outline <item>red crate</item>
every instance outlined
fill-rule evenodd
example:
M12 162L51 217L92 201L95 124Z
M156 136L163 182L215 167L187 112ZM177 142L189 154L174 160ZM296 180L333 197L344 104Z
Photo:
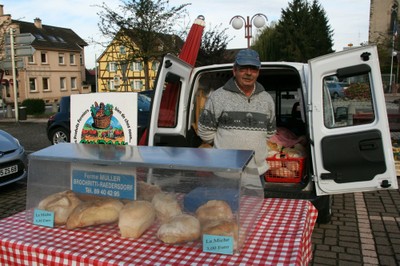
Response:
M265 173L265 180L268 182L294 183L297 183L301 181L303 174L305 157L292 158L294 157L289 157L285 154L276 154L275 156L267 158L267 161L271 168Z

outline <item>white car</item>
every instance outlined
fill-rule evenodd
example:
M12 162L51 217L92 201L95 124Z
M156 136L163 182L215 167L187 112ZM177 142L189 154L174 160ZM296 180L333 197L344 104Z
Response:
M0 129L0 186L2 186L15 182L24 178L27 176L27 171L26 167L27 161L27 156L24 147L20 144L18 140L8 133Z

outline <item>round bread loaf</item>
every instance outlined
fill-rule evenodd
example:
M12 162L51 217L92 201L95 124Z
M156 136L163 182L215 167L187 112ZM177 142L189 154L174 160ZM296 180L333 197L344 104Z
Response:
M207 222L209 221L220 220L232 220L233 218L233 214L231 209L229 205L226 201L220 200L210 200L204 204L199 207L196 211L196 216L202 225Z
M201 225L203 226L202 227L201 231L202 235L206 234L209 235L224 236L228 236L233 237L233 248L236 249L237 247L238 240L238 236L239 232L237 223L232 220L210 220Z
M165 243L170 244L175 244L193 241L200 237L200 224L197 218L188 214L180 214L173 217L167 222L161 225L157 233L157 238Z
M156 216L160 223L164 223L166 222L171 218L182 213L182 210L177 199L175 195L171 193L167 193L161 192L162 193L158 193L153 197L152 202L156 212Z

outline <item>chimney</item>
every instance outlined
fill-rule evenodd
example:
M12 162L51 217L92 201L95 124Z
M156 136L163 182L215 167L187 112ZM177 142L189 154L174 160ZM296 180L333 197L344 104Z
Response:
M0 16L3 16L4 14L4 8L3 10L4 5L0 4Z
M42 27L42 22L40 18L35 18L34 20L34 24L37 28L41 29Z

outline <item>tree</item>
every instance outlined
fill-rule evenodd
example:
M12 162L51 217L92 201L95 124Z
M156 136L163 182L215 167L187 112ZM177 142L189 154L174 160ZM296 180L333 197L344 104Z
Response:
M259 53L260 59L263 61L279 61L281 60L281 56L279 52L277 51L280 51L280 44L277 37L276 24L276 22L271 22L271 26L267 27L257 36L253 46L253 49L257 50Z
M0 49L1 51L5 51L6 49L5 42L6 36L9 36L9 31L11 23L11 17L7 17L6 15L5 19L0 20ZM1 53L0 55L0 59L1 61L5 59L6 59L5 53Z
M212 27L204 32L203 35L198 59L196 64L199 66L204 65L208 65L217 63L226 62L224 57L227 45L230 39L228 39L228 35L226 34L227 28L220 30L221 24L217 25L219 26Z
M332 37L333 33L330 27L324 10L316 0L311 5L305 0L293 0L286 9L282 9L281 19L270 27L264 29L256 41L254 46L256 50L260 51L260 55L263 60L271 60L278 61L283 60L287 61L306 62L310 59L317 56L333 52L332 48L333 44Z
M121 0L121 5L118 6L119 10L112 9L104 3L99 7L103 10L98 13L100 20L98 26L102 34L107 38L112 39L115 45L125 47L128 52L126 60L129 62L142 61L145 75L146 90L149 90L149 62L159 59L163 55L169 52L175 52L179 51L177 43L179 38L175 35L176 23L178 19L182 18L186 11L187 4L183 4L176 7L168 7L169 0Z
M322 7L317 0L314 0L310 10L311 22L309 32L312 33L315 38L311 43L312 51L314 51L314 55L311 56L314 57L334 52L332 49L333 45L333 31L330 26L325 10Z

